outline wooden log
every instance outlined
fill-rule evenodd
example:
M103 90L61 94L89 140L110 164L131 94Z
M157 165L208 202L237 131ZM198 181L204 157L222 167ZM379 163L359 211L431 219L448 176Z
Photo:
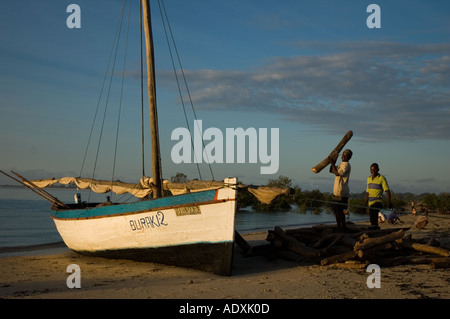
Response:
M279 237L275 234L275 232L271 230L268 230L268 235L267 233L266 241L270 241L271 242L277 238Z
M328 245L325 249L322 250L321 254L327 254L329 250L337 244L344 236L344 234L340 234L340 236L336 237L334 241Z
M352 259L356 257L357 253L356 251L349 251L344 253L335 255L322 259L320 262L321 265L328 265L330 264L344 262L348 260Z
M358 251L358 257L362 252L363 256L361 259L365 260L367 263L372 264L377 264L381 266L390 266L390 265L386 260L390 259L388 258L382 258L375 254L370 252L369 250L368 252L362 251Z
M356 240L355 239L351 237L346 235L341 238L340 243L344 246L352 248L356 244Z
M391 242L389 243L388 243L376 246L371 249L365 250L357 250L357 256L362 259L365 258L371 258L366 256L370 256L375 252L385 250L389 250L393 248L393 244Z
M316 258L320 256L321 252L322 251L311 248L307 246L303 243L291 236L286 234L284 230L281 227L277 226L274 228L274 232L285 242L288 249L289 250L308 258Z
M450 258L434 258L431 263L432 268L436 269L445 268L450 268Z
M235 232L235 242L237 245L241 250L244 255L247 255L251 248L251 247L243 237L236 231Z
M368 263L354 260L348 260L348 261L341 263L333 263L332 266L335 267L345 269L363 269L367 267Z
M309 227L305 228L298 228L285 230L285 233L289 235L294 236L297 234L301 234L312 235L317 235L317 231L312 227Z
M388 234L402 230L406 232L406 231L410 229L410 227L404 227L402 228L389 228L373 230L367 230L351 234L352 239L353 238L358 238L361 240L365 238Z
M302 242L309 243L315 242L319 240L322 236L317 232L311 228L308 229L287 230L285 232L286 234L291 236Z
M356 242L357 241L353 238L344 233L331 233L321 237L312 247L315 248L319 247L329 240L336 240L336 238L339 238L338 242L345 246L352 248L353 248Z
M339 153L351 138L353 135L353 133L350 129L344 136L332 152L322 161L318 164L312 168L312 171L317 174L318 173L329 164L330 164L330 158L332 158L336 161L339 155Z
M271 242L274 248L278 249L283 247L283 243L281 239L279 238L277 238L272 241Z
M354 247L355 252L356 251L361 250L366 250L370 249L379 245L382 245L396 240L403 237L404 233L405 232L401 229L396 232L381 237L371 238L367 238L362 242L357 242Z
M444 248L431 246L425 244L415 243L408 241L403 241L402 244L403 247L413 249L417 251L429 253L438 255L446 257L450 257L450 251Z
M331 248L327 253L327 254L323 256L323 258L328 257L334 255L336 255L348 252L350 250L352 250L352 248L351 248L337 244L332 247Z
M324 243L330 240L334 240L337 238L342 237L342 233L331 233L321 237L320 238L312 247L315 248L321 247Z
M437 241L434 237L435 236L431 236L426 244L432 246L436 247L440 246L440 242Z

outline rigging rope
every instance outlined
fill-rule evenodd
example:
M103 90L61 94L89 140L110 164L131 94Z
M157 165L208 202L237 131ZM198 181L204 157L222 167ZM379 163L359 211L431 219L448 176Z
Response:
M125 5L125 0L123 2L122 10L117 27L115 32L114 39L110 52L102 84L99 96L97 103L96 109L92 123L83 159L79 175L81 177L83 173L84 167L86 161L87 155L91 141L93 132L95 125L103 94L104 89L112 58L118 35L118 33L121 28L124 7Z
M105 72L100 94L90 132L87 145L86 147L82 165L79 176L82 176L83 171L87 155L91 141L94 127L95 125L103 94L108 73L109 73L111 61L112 61L112 68L110 73L108 91L106 95L106 99L99 139L97 145L96 155L94 163L94 167L92 173L92 178L94 178L96 170L98 159L103 133L106 115L108 107L111 88L112 80L114 73L117 56L118 48L122 26L123 19L126 1L127 0L123 0L122 8L118 24L116 30L113 43ZM91 194L91 190L89 193L87 202L89 202ZM114 59L113 56L113 51L114 53Z
M187 92L194 117L195 120L197 120L197 116L194 107L190 92L184 71L174 37L173 33L165 7L163 0L158 0L158 3L165 33L167 43L175 76L182 105L187 127L189 131L191 131L183 98L174 60L167 30L166 23L169 31L171 40L178 62L182 76L185 88ZM209 159L207 158L209 169L213 180L215 179ZM198 160L195 160L200 179L201 181L202 178L198 162ZM192 135L191 133L191 144L194 149ZM203 139L202 139L203 148L206 148ZM196 157L195 151L193 156ZM205 153L206 157L208 155Z
M106 116L109 104L109 100L111 91L113 77L115 69L118 50L121 33L121 28L120 28L118 36L117 40L117 44L115 50L112 68L111 70L108 91L106 98L105 107L103 115L102 123L100 131L100 134L97 146L96 157L95 156L94 166L92 174L92 176L93 180L95 175L100 149L101 143L103 135ZM121 15L120 23L120 27L121 27L122 26L124 10L126 1L124 0ZM89 200L90 196L89 198L88 196L88 202Z
M113 164L111 182L113 182L115 177L115 170L116 166L117 154L119 134L121 115L123 96L124 83L125 75L125 70L127 54L128 45L129 31L131 12L131 8L132 2L130 1L128 16L128 20L126 34L124 54L123 62L122 75L121 83L120 96L118 112L116 132L115 145L114 155L113 160ZM112 196L112 191L111 194Z

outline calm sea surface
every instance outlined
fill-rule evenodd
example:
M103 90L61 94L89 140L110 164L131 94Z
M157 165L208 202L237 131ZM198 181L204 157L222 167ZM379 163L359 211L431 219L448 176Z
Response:
M50 203L29 190L24 188L0 187L0 247L25 246L58 242L62 240L50 216ZM235 226L236 230L243 233L259 230L273 229L277 225L283 227L291 227L324 223L334 223L335 219L333 214L324 211L319 214L314 214L311 210L301 214L294 208L289 212L260 212L248 208L240 210L236 213ZM87 200L90 195L90 201L104 202L108 194L98 194L85 190L63 189L46 189L50 193L65 203L73 203L75 193L81 193L82 200ZM368 219L356 215L352 221ZM112 200L119 198L113 197Z

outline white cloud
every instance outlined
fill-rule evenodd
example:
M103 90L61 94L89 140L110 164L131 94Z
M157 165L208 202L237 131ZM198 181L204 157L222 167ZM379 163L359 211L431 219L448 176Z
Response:
M449 65L450 44L415 45L398 43L372 42L322 43L309 42L297 44L315 50L321 54L305 56L274 57L258 68L244 71L214 70L185 70L194 104L200 109L237 111L242 110L274 113L282 119L313 125L327 132L341 132L343 127L356 130L361 138L374 141L387 139L406 140L429 139L450 139L450 126L448 122L450 115L450 69Z

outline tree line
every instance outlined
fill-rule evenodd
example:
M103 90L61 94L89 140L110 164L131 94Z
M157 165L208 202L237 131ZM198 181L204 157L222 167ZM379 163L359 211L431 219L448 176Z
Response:
M330 192L322 192L318 189L310 190L303 190L297 185L293 186L291 178L281 175L275 179L270 179L266 186L274 187L287 188L291 190L289 195L281 195L276 198L269 204L264 204L257 200L255 196L246 191L242 192L238 192L237 199L238 208L251 207L256 210L263 211L286 211L292 209L295 205L300 212L305 212L309 209L319 214L323 209L328 210L332 210L333 196ZM411 193L396 193L391 190L391 201L395 209L399 211L406 209L411 209L414 204L420 214L421 209L425 209L436 212L450 214L450 193L444 192L439 194L431 193L426 193L418 195ZM348 207L350 213L365 214L367 209L364 205L365 192L351 194ZM173 182L187 182L187 176L182 173L178 173L170 179Z

